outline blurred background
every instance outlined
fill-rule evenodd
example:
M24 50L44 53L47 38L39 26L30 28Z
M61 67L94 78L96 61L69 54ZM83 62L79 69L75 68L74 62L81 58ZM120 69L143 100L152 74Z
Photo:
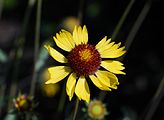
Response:
M117 89L107 93L103 101L106 105L109 113L105 118L108 120L135 120L144 119L147 114L152 114L152 120L163 120L164 102L162 97L163 87L162 79L164 74L164 50L162 36L163 32L162 23L163 21L162 0L84 0L82 21L87 27L89 35L89 40L91 44L95 44L105 36L112 37L116 43L121 42L123 45L128 44L128 50L123 60L124 61L126 76L118 76L120 84ZM13 110L13 99L17 96L19 92L28 94L33 73L34 61L34 48L35 32L37 0L0 0L0 109L0 119L4 119L8 115L8 111ZM64 88L65 84L62 80L58 85L44 85L44 83L48 77L46 69L48 67L56 64L43 47L43 44L48 43L53 44L53 36L62 28L72 32L74 25L76 25L80 22L78 18L80 6L80 0L42 0L40 35L39 51L37 65L37 84L35 89L34 100L36 105L34 109L35 114L39 120L64 120L74 108L74 102L69 102L68 96L62 95L66 93ZM91 99L96 99L100 91L92 83L90 88L91 94ZM83 116L84 112L80 109L86 107L82 101L77 116ZM119 30L117 28L119 23L121 23ZM128 11L126 16L124 11ZM64 102L59 102L62 98ZM76 101L74 97L72 101ZM62 109L58 106L61 105Z

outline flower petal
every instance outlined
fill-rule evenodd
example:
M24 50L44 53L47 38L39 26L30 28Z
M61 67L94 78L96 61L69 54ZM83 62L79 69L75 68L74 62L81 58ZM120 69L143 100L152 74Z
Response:
M126 51L123 49L126 47L123 47L119 48L121 44L122 43L114 44L114 42L111 42L111 39L108 39L108 41L106 36L96 45L96 49L100 52L102 58L116 58L122 56Z
M66 77L71 71L70 67L62 66L54 66L56 67L52 67L48 68L48 71L50 75L50 78L47 82L46 80L46 84L55 83L59 82L60 81Z
M106 42L107 36L106 36L96 45L96 49L102 48L105 42Z
M48 45L43 46L48 50L49 54L57 61L63 63L67 63L67 59L60 53L54 49L50 46Z
M116 44L115 44L111 46L110 45L109 43L110 48L109 46L107 49L106 49L102 51L99 51L101 55L102 58L117 58L123 55L126 51L123 49L126 47L123 47L119 48L120 44L120 43Z
M70 102L74 94L76 81L76 75L77 74L73 73L71 74L70 75L68 78L66 85L66 90L68 97L69 95L69 98Z
M107 86L103 85L99 79L94 75L90 75L89 77L91 80L95 85L96 86L100 89L103 90L111 91L111 89Z
M98 79L101 81L99 82L101 82L105 85L111 88L116 89L117 89L117 86L115 85L119 85L118 78L113 74L107 71L99 70L96 74Z
M86 44L88 41L88 34L86 26L84 26L82 30L81 26L77 26L79 27L75 26L73 33L73 39L76 45L83 44L81 43Z
M101 81L102 85L103 83L104 85L109 87L110 85L110 80L107 76L106 74L108 74L101 71L103 70L98 70L96 73L97 78Z
M75 43L73 39L73 37L71 33L65 30L62 30L63 36L68 39L69 45L70 43L73 49L75 47Z
M124 65L120 62L119 61L107 60L106 60L101 62L101 66L108 70L109 71L116 74L124 74L125 76L125 73L120 70L124 70L126 68L122 66Z
M68 33L70 32L67 32L63 30L61 31L60 31L59 35L57 32L56 37L53 37L55 42L57 46L66 51L71 51L74 47L75 46L72 35L70 34Z
M107 71L101 71L107 73L106 76L107 74L107 76L110 80L110 86L108 87L115 89L117 89L117 86L115 85L119 85L118 78L117 78L115 74L114 76L114 74Z
M90 100L90 93L88 85L86 80L85 77L80 77L78 80L78 81L75 88L75 92L79 99L81 100L81 99L86 101L88 104Z
M84 24L82 32L83 36L82 34L83 38L82 36L82 42L83 44L87 44L88 42L88 32L86 26Z

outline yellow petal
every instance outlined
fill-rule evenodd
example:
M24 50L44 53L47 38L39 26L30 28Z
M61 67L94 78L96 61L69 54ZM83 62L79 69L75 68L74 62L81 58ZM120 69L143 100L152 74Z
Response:
M69 95L69 98L70 102L74 94L76 81L76 75L77 74L73 73L71 74L70 75L68 78L66 85L66 90L68 97Z
M116 89L117 89L117 86L115 85L119 85L118 78L113 74L107 71L99 70L96 75L97 75L97 77L100 81L101 82L105 85L111 88Z
M88 32L86 26L84 24L83 29L81 35L82 33L82 42L83 44L87 44L88 42Z
M90 100L90 93L88 85L86 80L85 77L80 77L77 82L75 89L75 93L81 101L81 99L87 102L88 104Z
M56 37L53 37L55 42L57 46L66 51L70 51L74 48L75 44L74 46L73 36L72 38L71 36L68 32L62 31L60 31L59 35L57 32Z
M43 46L48 50L49 54L57 61L63 63L67 63L67 59L60 53L54 49L50 46L48 45Z
M116 44L115 44L111 46L110 47L110 43L107 49L103 50L98 50L100 53L102 58L116 58L122 56L126 51L123 49L126 47L122 47L120 48L118 47L122 44L120 43Z
M111 89L107 86L103 85L99 79L94 75L90 75L89 77L91 80L95 85L96 86L100 89L103 90L111 91Z
M103 47L104 43L106 42L107 36L106 36L96 45L96 49L98 49L102 47Z
M106 60L101 62L101 66L108 70L109 71L116 74L124 74L125 76L125 73L120 70L124 70L126 68L122 66L124 65L120 62L119 61L107 60Z
M101 81L102 84L109 87L110 85L110 80L107 76L106 74L108 74L101 71L103 70L98 70L96 73L97 78Z
M114 76L114 74L107 71L102 71L102 73L106 74L106 75L110 80L110 86L108 87L115 89L117 89L117 86L115 85L119 85L118 78L117 78L115 74Z
M59 82L60 81L66 77L71 71L70 67L62 66L54 66L56 67L52 67L48 68L48 71L50 75L50 78L47 82L46 80L46 84L55 83Z
M86 44L88 41L88 34L86 26L84 26L82 30L81 26L75 26L73 33L73 39L76 45L83 44L81 43Z
M97 49L100 53L100 54L111 47L115 42L111 42L111 43L104 45L98 49ZM110 38L109 40L111 40ZM108 40L107 39L107 41L108 41ZM106 41L106 43L107 43L107 42Z
M65 30L62 30L63 34L65 37L66 38L67 38L73 49L75 47L75 43L73 39L73 37L71 33Z

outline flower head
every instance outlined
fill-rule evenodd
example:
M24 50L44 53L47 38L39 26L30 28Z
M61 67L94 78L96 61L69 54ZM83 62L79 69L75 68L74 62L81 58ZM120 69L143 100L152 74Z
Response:
M92 100L88 105L88 110L87 110L89 117L96 120L100 120L104 119L105 115L109 114L107 112L106 105L104 104L99 100Z
M12 100L14 101L14 104L15 108L19 111L23 111L21 112L26 111L31 111L33 108L34 107L33 98L32 96L28 96L24 94L19 95L16 99Z
M64 50L68 52L67 56L62 55L62 54L50 46L49 45L45 45L50 55L57 61L61 63L66 63L66 66L60 66L50 67L48 70L50 74L50 78L46 83L46 84L55 83L59 82L67 76L69 76L68 77L66 85L66 92L69 97L70 101L75 93L80 100L84 100L87 102L91 101L90 100L90 93L88 84L86 80L89 77L95 86L97 86L99 89L104 90L111 91L111 89L117 89L117 85L119 84L118 80L115 74L125 74L122 70L124 69L123 65L121 62L114 60L103 60L103 58L117 58L121 56L125 53L124 47L120 47L121 43L116 44L106 37L103 38L96 46L88 44L88 34L86 26L85 25L82 29L81 26L75 26L75 27L72 35L69 31L62 30L58 33L55 35L54 40L57 46ZM105 70L101 69L101 67L107 69Z

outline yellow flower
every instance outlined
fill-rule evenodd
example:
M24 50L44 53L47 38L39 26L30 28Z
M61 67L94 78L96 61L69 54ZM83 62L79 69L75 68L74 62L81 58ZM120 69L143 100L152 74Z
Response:
M32 96L28 96L24 94L20 94L17 98L13 100L15 108L20 111L31 111L33 108L34 107L33 98Z
M75 25L79 25L80 23L79 19L75 17L71 16L69 16L65 18L62 23L62 28L63 28L71 32L73 31Z
M48 68L48 70L50 74L50 78L46 83L46 84L55 83L59 82L67 76L68 76L68 79L66 85L66 91L70 101L75 93L79 99L88 102L90 101L90 93L87 81L85 79L89 77L91 80L99 89L104 90L111 91L111 87L113 89L117 89L117 85L119 84L118 79L115 74L125 74L122 70L124 69L123 65L121 62L113 60L103 60L103 58L117 58L121 56L125 53L124 47L120 47L121 43L116 44L106 37L103 38L96 46L88 44L88 34L86 26L85 25L82 29L80 26L75 26L75 27L72 34L67 31L63 30L56 34L56 37L54 37L54 40L57 46L64 50L68 52L68 54L66 57L62 54L48 45L45 45L50 55L57 61L61 63L65 63L65 66L57 66ZM106 69L107 70L101 70L98 68L102 67Z
M103 101L97 100L92 100L88 105L88 110L87 110L89 117L95 120L100 120L104 119L105 115L109 114L108 113L106 107L107 106L103 103L101 102Z
M58 93L60 88L59 84L45 84L43 85L42 86L42 91L43 95L49 97L53 97Z

